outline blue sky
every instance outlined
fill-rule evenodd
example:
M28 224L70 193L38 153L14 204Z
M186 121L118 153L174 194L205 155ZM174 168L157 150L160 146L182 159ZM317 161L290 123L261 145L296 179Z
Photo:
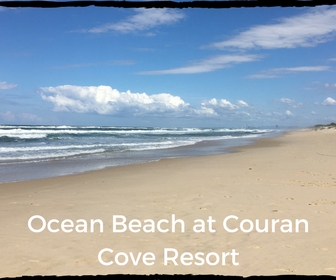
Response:
M0 124L105 125L176 126L204 126L227 127L251 125L256 126L306 126L322 123L336 122L336 6L321 6L310 8L246 8L214 9L137 9L89 7L85 8L58 8L52 9L30 8L0 9Z

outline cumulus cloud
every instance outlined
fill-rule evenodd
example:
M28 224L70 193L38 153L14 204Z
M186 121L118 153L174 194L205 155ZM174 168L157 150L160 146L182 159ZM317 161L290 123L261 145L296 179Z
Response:
M227 40L211 44L210 47L221 49L228 48L253 49L255 48L270 49L305 47L317 46L315 45L326 42L334 38L336 33L336 7L325 8L327 7L322 7L320 8L315 8L306 13L292 17L279 19L273 24L258 25L250 28Z
M203 102L201 105L205 107L220 108L231 110L234 110L239 108L238 106L233 104L229 101L225 99L222 99L218 100L215 98L208 100Z
M15 115L10 111L8 111L4 113L0 113L1 118L5 121L7 122L11 122L15 121Z
M250 107L249 104L248 105L245 101L241 100L238 100L237 102L238 106L245 107Z
M172 9L150 9L140 8L134 10L135 14L129 17L124 20L114 23L110 23L93 28L84 31L86 32L93 33L105 33L111 31L127 34L125 33L134 33L151 29L157 26L163 25L167 25L175 23L184 18L184 14L180 11Z
M17 85L18 84L14 84L5 82L0 82L0 90L10 90L16 87Z
M43 100L53 103L55 111L69 111L81 113L87 113L92 112L100 114L111 114L111 115L124 112L133 112L134 115L139 115L149 113L176 112L189 107L189 104L185 102L178 96L174 96L168 93L161 93L152 95L148 95L145 93L133 93L129 91L121 92L108 86L86 86L62 85L64 86L50 87L44 87L40 89L40 93Z
M295 124L293 123L294 119L296 121L300 119L301 117L297 115L295 115L289 110L287 110L283 112L274 111L272 112L261 112L258 116L258 121L262 122L265 121L270 123L279 124L279 122L286 122L291 125Z
M294 100L292 100L288 98L282 98L278 101L280 102L288 105L294 108L295 108L303 106L303 103L297 102Z
M293 114L290 110L286 110L285 114L288 116L293 116Z
M220 115L212 108L207 107L202 105L201 108L202 109L193 109L193 112L197 115L211 117L216 117Z
M336 100L330 97L326 98L322 103L322 105L331 106L336 106Z
M299 66L297 67L276 68L272 69L266 70L259 73L248 76L246 77L249 78L257 79L272 78L277 78L281 76L281 74L286 74L304 72L318 72L331 70L329 66Z
M94 113L104 115L133 116L147 116L170 117L201 117L228 118L238 116L246 118L251 116L247 111L254 109L248 103L242 100L238 100L235 104L226 99L220 99L212 98L194 106L192 106L180 97L167 93L161 93L149 95L145 93L133 93L129 91L121 92L108 86L85 86L63 85L55 87L46 87L40 88L40 93L42 100L53 103L55 111L63 112Z
M226 99L221 99L211 98L213 99L206 100L201 103L203 110L211 110L213 116L218 116L226 119L237 120L235 119L246 120L250 120L257 117L260 112L256 110L252 107L246 102L242 100L238 100L235 104Z
M224 68L229 67L233 64L237 64L246 62L250 62L254 61L259 60L260 56L256 55L248 54L242 55L219 55L202 60L194 62L189 65L177 68L170 69L166 70L161 70L147 71L139 72L138 74L152 75L173 74L191 74L209 72Z

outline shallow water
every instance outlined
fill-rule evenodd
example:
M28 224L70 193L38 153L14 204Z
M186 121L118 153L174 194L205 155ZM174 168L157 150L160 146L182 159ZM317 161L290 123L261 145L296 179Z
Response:
M79 173L116 166L155 161L165 158L187 157L196 156L227 153L229 148L248 144L256 138L274 136L282 132L268 129L252 129L202 128L155 128L121 127L47 126L0 126L0 182L9 182L43 178Z

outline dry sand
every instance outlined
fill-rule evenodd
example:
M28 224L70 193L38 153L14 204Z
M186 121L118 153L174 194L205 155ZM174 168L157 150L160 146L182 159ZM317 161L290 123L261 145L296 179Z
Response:
M0 184L0 268L0 277L12 277L26 275L86 275L125 274L202 274L237 275L241 276L294 274L317 275L336 275L336 129L328 129L316 131L301 131L270 139L262 139L252 146L239 148L239 152L221 155L176 159L167 159L157 162L113 168L76 175L22 182ZM222 226L223 218L233 214L241 220L289 219L295 223L295 219L306 219L310 226L306 234L301 226L300 232L283 233L278 226L275 233L244 232L228 233ZM133 233L129 230L123 233L112 233L112 215L124 215L127 219L152 220L171 219L173 213L185 222L185 232L181 233L177 226L177 232ZM65 232L52 233L46 230L37 234L30 231L27 222L33 215L41 215L48 221L52 219L64 220L101 219L104 224L104 231L91 233ZM239 252L234 261L229 255L225 265L183 265L179 259L177 266L171 261L164 266L164 248L175 248L180 255L184 252L196 253L223 252ZM104 266L98 262L97 255L102 248L111 248L114 254L104 253L103 261L111 261L117 252L132 252L135 256L140 252L152 252L156 258L153 266L148 266L140 262L136 267L132 264ZM197 233L193 231L194 220L199 219L207 220L210 215L214 219L213 232ZM53 228L62 228L58 224L53 224ZM40 224L34 222L33 227L38 228ZM230 223L232 228L240 222ZM213 255L209 262L216 261ZM171 223L167 228L171 230Z

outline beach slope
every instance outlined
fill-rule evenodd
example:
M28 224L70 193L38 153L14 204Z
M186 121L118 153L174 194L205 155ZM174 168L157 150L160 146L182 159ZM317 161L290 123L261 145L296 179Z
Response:
M165 159L157 162L117 167L75 175L21 182L0 184L0 277L12 277L26 275L85 275L126 274L210 274L247 276L260 275L302 274L307 275L336 275L336 244L335 240L336 224L336 129L307 130L288 133L276 138L257 140L254 145L237 148L230 154L174 159ZM97 221L91 233L91 219L101 220L102 229ZM125 227L112 222L121 222L121 215L126 219ZM98 259L98 253L105 248L102 255L103 266ZM269 232L256 232L257 218L259 222L259 228ZM29 230L28 221L35 216L32 220ZM44 231L42 217L46 222Z

